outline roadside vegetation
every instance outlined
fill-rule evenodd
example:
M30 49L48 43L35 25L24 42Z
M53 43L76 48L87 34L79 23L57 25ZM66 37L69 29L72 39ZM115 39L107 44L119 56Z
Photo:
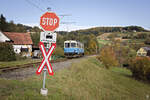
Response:
M117 67L118 65L118 61L116 57L115 52L113 48L114 47L108 46L106 46L102 48L100 52L100 55L97 57L98 59L99 60L103 63L106 68L109 69L109 68L114 66Z
M133 59L132 60L130 63L130 69L132 72L132 76L137 79L147 80L146 81L148 80L149 82L150 80L150 58L148 57L137 57Z
M25 58L25 59L13 61L7 61L3 62L5 61L0 61L0 68L9 67L14 67L20 65L28 64L32 63L41 62L41 59L37 59Z
M11 44L5 43L0 43L0 61L12 61L16 60L16 56L14 52L13 47Z
M22 80L12 80L0 79L0 98L3 100L147 100L149 99L150 91L150 86L148 83L144 83L140 81L135 80L131 77L132 73L128 69L117 67L112 67L108 70L104 68L104 67L95 57L91 57L91 58L84 59L79 62L78 65L76 63L72 64L72 66L67 69L64 69L57 72L55 72L54 76L47 76L46 81L46 86L48 89L48 96L45 97L40 95L40 90L42 86L42 81L43 75L35 76Z

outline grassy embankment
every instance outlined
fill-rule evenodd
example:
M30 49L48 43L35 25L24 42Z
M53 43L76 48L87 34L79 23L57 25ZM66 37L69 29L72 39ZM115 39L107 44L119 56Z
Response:
M40 59L31 59L27 58L29 59L26 59L22 60L24 59L20 60L14 61L0 62L0 68L5 67L14 67L14 66L26 64L40 62L42 60Z
M147 97L146 96L150 95L150 84L142 83L144 82L137 81L131 78L131 73L129 70L120 68L112 68L108 70L104 68L103 67L100 62L97 61L96 58L93 57L85 59L82 60L77 64L74 63L69 69L64 69L54 73L54 76L47 76L46 82L46 86L48 89L48 96L46 97L40 95L40 89L42 86L42 75L38 76L34 76L30 78L22 80L12 80L0 79L0 96L1 100L149 100L145 98Z
M110 43L112 41L107 40L103 40L97 39L99 46L99 48L101 48L105 45Z
M111 41L106 39L108 38L107 37L113 33L104 33L104 34L97 36L97 40L99 45L98 44L99 48L101 48L105 45L111 43ZM104 40L105 39L107 40Z
M42 61L42 57L41 59L37 59L27 58L28 59L24 59L13 61L2 61L4 62L0 61L0 68L9 67L14 67L18 65L30 64L31 63L41 62ZM65 60L65 58L52 58L53 61Z

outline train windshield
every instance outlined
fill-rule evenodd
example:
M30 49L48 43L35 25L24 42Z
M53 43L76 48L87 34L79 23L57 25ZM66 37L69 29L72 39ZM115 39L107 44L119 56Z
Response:
M71 43L71 47L76 47L76 43Z
M65 43L65 48L69 48L70 47L70 43Z

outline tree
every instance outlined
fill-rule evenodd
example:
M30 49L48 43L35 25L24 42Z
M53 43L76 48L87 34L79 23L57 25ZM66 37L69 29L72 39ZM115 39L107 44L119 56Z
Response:
M36 26L35 26L30 30L33 32L40 32L41 30Z
M11 61L16 60L16 56L14 52L13 46L11 44L5 43L0 43L0 61Z
M150 58L148 57L136 57L133 59L132 60L130 63L130 69L132 73L132 76L135 78L145 80L149 80L150 82Z
M146 45L150 45L150 38L149 37L147 38L146 39L144 42Z
M111 46L106 46L102 48L98 57L97 58L104 64L106 68L117 66L118 66L118 62L116 58L116 56L114 50Z
M32 33L31 36L33 43L35 46L38 46L40 39L40 33L38 32L36 33Z
M139 26L126 26L128 27L124 27L123 30L127 30L129 32L133 32L134 30L138 32L144 32L148 31L143 28Z
M7 27L6 31L9 32L15 32L16 30L16 26L13 21L10 21Z
M64 57L64 52L62 48L58 46L57 46L55 50L54 51L53 55L55 55L57 57Z
M92 38L89 42L88 46L88 50L91 54L95 54L96 53L97 45L96 43Z
M0 19L0 29L1 31L5 31L7 29L7 25L6 18L2 15L4 14L1 14Z

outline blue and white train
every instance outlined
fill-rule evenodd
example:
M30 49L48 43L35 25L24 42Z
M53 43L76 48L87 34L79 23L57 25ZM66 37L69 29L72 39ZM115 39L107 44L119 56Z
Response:
M64 55L67 57L79 57L84 56L84 44L78 41L74 40L66 40L68 41L64 41Z

